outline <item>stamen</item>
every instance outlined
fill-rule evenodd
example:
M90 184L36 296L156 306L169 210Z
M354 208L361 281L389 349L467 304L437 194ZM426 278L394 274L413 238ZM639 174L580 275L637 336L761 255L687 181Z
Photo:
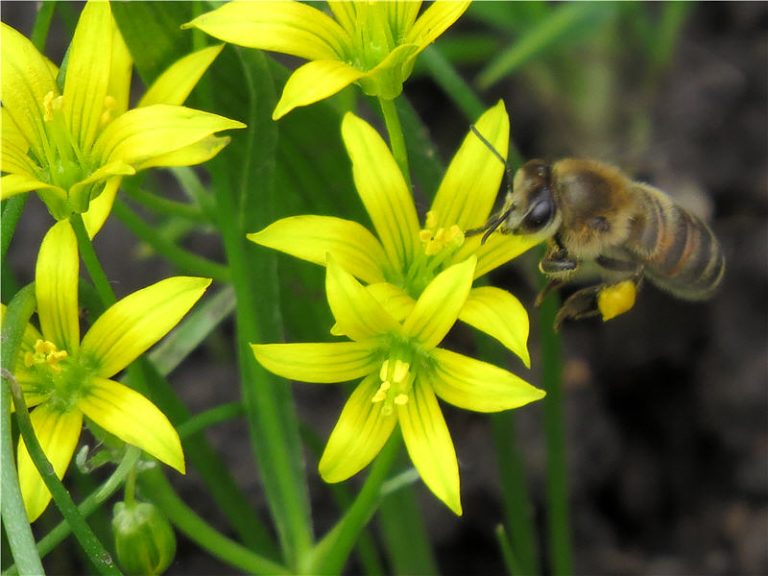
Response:
M419 236L420 240L424 246L424 251L427 256L433 256L438 254L447 248L452 249L457 249L464 243L464 232L455 224L447 228L437 227L437 217L433 211L429 211L426 217L425 228L420 231Z
M24 359L24 363L26 367L31 367L37 365L47 364L52 371L56 372L60 372L62 367L57 364L69 356L67 350L60 350L51 342L38 339L34 346L34 352L26 352Z
M407 394L401 393L396 396L393 401L397 405L402 406L407 404L409 400L409 396Z

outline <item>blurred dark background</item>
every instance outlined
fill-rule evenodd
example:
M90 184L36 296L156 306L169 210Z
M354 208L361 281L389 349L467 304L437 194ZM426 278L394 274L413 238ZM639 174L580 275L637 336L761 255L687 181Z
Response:
M666 58L637 41L635 13L622 11L561 48L531 60L481 94L488 105L503 97L512 121L512 137L524 158L589 156L610 162L667 192L688 209L707 218L722 243L728 266L723 288L711 302L682 303L646 284L634 311L611 322L587 321L566 324L562 330L569 478L575 571L579 574L676 575L768 575L768 103L768 4L730 2L690 4ZM502 517L494 451L487 417L445 408L462 467L463 519L455 518L425 490L416 489L442 574L495 574L504 572L492 530ZM122 295L169 273L158 258L125 258L128 246L135 246L133 256L147 253L114 218L96 241L109 275ZM211 362L215 355L200 353L173 374L193 412L238 397L237 376L227 362ZM407 82L405 92L424 119L446 159L466 132L468 122L424 73ZM542 540L546 517L543 507L546 469L541 408L534 405L514 413ZM255 505L264 507L244 422L234 421L211 430L208 437L222 452ZM31 279L36 251L50 220L37 200L30 202L10 251L9 262L21 283ZM495 273L493 282L514 292L532 311L532 383L540 377L537 320L533 311L535 254ZM325 439L341 407L342 394L299 384L295 388L302 415ZM202 574L228 571L180 537L178 559L169 573ZM512 40L508 28L489 26L485 7L475 5L455 29L458 34L485 34L501 47ZM3 2L2 20L28 33L36 4ZM336 515L323 489L313 490L319 532ZM76 559L49 558L52 573L78 572ZM178 485L183 496L192 503L198 494L193 474ZM52 35L47 53L58 63L67 40ZM471 81L484 65L468 57L460 68ZM653 24L661 5L638 4ZM525 373L512 359L509 369ZM201 513L216 520L215 509Z

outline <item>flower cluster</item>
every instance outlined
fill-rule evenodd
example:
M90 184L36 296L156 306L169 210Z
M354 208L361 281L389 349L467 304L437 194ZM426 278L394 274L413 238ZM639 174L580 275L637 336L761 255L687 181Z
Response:
M132 64L131 57L112 16L109 2L91 1L83 9L69 49L62 91L58 88L57 77L60 73L56 66L41 54L27 38L6 24L1 22L2 58L2 199L35 190L57 220L67 219L72 213L83 213L91 235L95 234L108 216L122 177L152 166L183 166L201 163L216 155L230 140L214 134L223 130L245 127L240 122L209 113L181 106L199 79L220 52L221 47L206 48L179 61L158 78L134 109L128 110Z
M356 2L332 1L328 3L332 16L309 5L291 0L253 2L233 1L190 22L187 26L196 27L219 39L243 46L278 52L310 60L292 74L273 113L273 119L278 119L297 107L308 105L333 95L353 83L358 84L366 94L390 100L401 94L403 84L412 71L417 56L460 17L469 6L469 1L436 0L420 16L421 1Z
M78 295L79 258L78 243L68 218L81 213L89 235L93 237L107 219L122 178L149 167L194 165L210 159L226 146L230 139L216 135L219 131L244 127L243 123L181 105L221 50L221 46L209 47L184 57L159 76L133 110L129 108L132 61L107 2L91 1L84 6L67 54L66 71L61 71L35 48L31 41L5 23L0 24L2 47L2 199L36 190L58 223L49 230L41 244L35 272L35 293L39 329L28 324L12 370L31 412L32 427L57 476L61 478L70 463L85 421L184 473L185 465L179 435L163 413L143 395L112 379L175 326L205 292L209 278L172 277L127 296L107 309L80 338ZM17 451L19 482L28 517L32 522L46 509L51 496L21 439Z
M438 346L458 319L496 338L529 365L527 313L512 294L494 287L472 287L473 280L522 253L534 244L520 237L494 235L483 245L477 236L465 237L464 231L481 226L489 217L503 174L503 166L473 134L468 134L449 166L421 228L414 202L392 154L376 130L360 118L348 113L342 122L342 135L351 159L356 188L374 226L375 234L356 222L333 217L305 215L285 218L248 237L254 242L327 267L326 294L336 321L331 334L350 337L351 342L304 344L254 344L255 358L270 371L294 380L323 383L362 379L344 408L320 461L320 474L329 483L347 479L367 465L379 451L395 426L400 425L410 457L426 485L458 515L461 511L458 467L455 450L436 399L477 412L493 412L518 407L543 397L544 393L510 372ZM477 119L477 129L505 155L508 147L509 119L501 102Z

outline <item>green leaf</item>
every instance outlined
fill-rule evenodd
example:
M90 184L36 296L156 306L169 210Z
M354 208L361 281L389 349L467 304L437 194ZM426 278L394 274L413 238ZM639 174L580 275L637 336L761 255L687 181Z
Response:
M192 2L166 2L138 1L136 2L115 2L111 4L114 17L134 60L136 68L146 86L150 85L170 64L193 51L193 36L190 32L181 30L180 26L194 16Z
M288 565L295 570L310 548L312 538L309 505L297 419L290 386L284 381L273 376L255 362L248 343L281 342L284 337L279 311L280 295L275 254L259 248L246 239L246 234L263 228L275 219L275 198L285 195L274 190L275 157L277 144L277 127L271 118L276 100L274 83L267 60L260 52L226 47L208 74L208 91L200 91L210 103L202 108L243 120L249 127L233 135L231 145L209 164L218 210L218 223L231 269L237 301L236 318L243 401L250 426L251 439L270 509Z
M520 38L507 49L503 51L484 68L478 76L476 82L482 89L486 89L513 72L529 61L556 47L562 49L564 42L571 43L581 39L587 34L592 35L614 10L613 4L607 4L587 2L582 2L560 4L547 18L542 19L535 25L525 31Z

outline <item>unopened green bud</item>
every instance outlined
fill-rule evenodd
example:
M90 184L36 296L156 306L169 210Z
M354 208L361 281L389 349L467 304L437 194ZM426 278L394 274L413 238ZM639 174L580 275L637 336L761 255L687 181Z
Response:
M127 575L158 575L165 571L175 557L176 541L174 532L168 520L153 504L144 502L129 504L118 502L113 509L112 525L117 559L120 566Z

